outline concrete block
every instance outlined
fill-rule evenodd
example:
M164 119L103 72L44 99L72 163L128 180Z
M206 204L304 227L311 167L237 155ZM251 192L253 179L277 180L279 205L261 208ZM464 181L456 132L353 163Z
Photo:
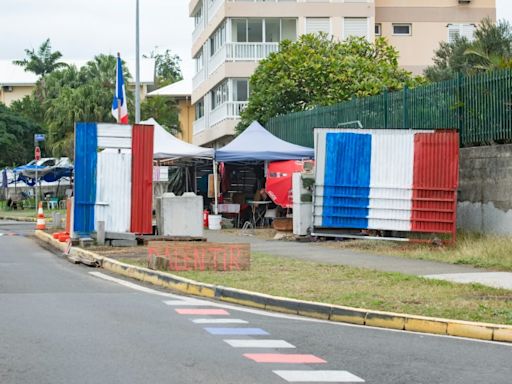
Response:
M86 238L81 238L79 239L79 243L80 247L84 248L92 246L94 244L94 240L92 238L88 237Z
M109 231L105 232L105 237L106 239L115 240L136 240L136 237L134 233L124 232L107 232Z
M135 240L130 240L114 239L112 240L111 241L111 245L114 247L133 247L137 246L137 241Z

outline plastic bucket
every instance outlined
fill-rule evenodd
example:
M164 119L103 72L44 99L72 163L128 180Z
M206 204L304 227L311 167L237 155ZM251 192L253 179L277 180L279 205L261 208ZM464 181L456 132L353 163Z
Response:
M220 215L209 215L208 218L208 228L211 230L221 230L221 226L222 216Z

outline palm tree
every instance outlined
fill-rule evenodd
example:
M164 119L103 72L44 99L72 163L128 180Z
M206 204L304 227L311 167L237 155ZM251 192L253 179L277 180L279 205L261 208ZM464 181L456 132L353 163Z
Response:
M67 67L67 64L58 61L63 55L58 51L52 52L51 47L50 38L43 42L36 52L33 48L32 50L24 49L27 57L26 59L13 61L14 64L24 67L26 71L32 72L43 77L48 74L62 67Z

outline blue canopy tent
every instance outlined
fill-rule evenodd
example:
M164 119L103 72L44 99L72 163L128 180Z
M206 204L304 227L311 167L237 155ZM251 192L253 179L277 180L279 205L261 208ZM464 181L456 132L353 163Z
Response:
M311 148L304 147L287 142L278 138L272 134L255 120L251 125L232 141L221 149L216 150L214 159L218 162L268 161L309 159L314 157L314 150Z
M213 163L214 172L215 204L215 214L218 214L218 203L217 198L218 194L217 187L217 162L240 162L263 161L297 160L306 159L310 159L314 157L314 150L311 148L304 147L290 143L280 139L269 132L258 122L254 121L251 125L232 141L225 146L215 151L215 159Z

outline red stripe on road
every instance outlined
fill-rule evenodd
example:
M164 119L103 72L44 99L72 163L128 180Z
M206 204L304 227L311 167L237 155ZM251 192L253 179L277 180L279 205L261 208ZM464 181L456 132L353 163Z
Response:
M290 363L294 364L311 363L326 363L326 361L320 358L310 354L259 354L257 353L253 354L250 353L242 355L247 358L255 361L259 363Z
M229 315L229 314L226 310L222 309L205 309L187 308L184 308L180 309L175 309L178 314L185 315Z

